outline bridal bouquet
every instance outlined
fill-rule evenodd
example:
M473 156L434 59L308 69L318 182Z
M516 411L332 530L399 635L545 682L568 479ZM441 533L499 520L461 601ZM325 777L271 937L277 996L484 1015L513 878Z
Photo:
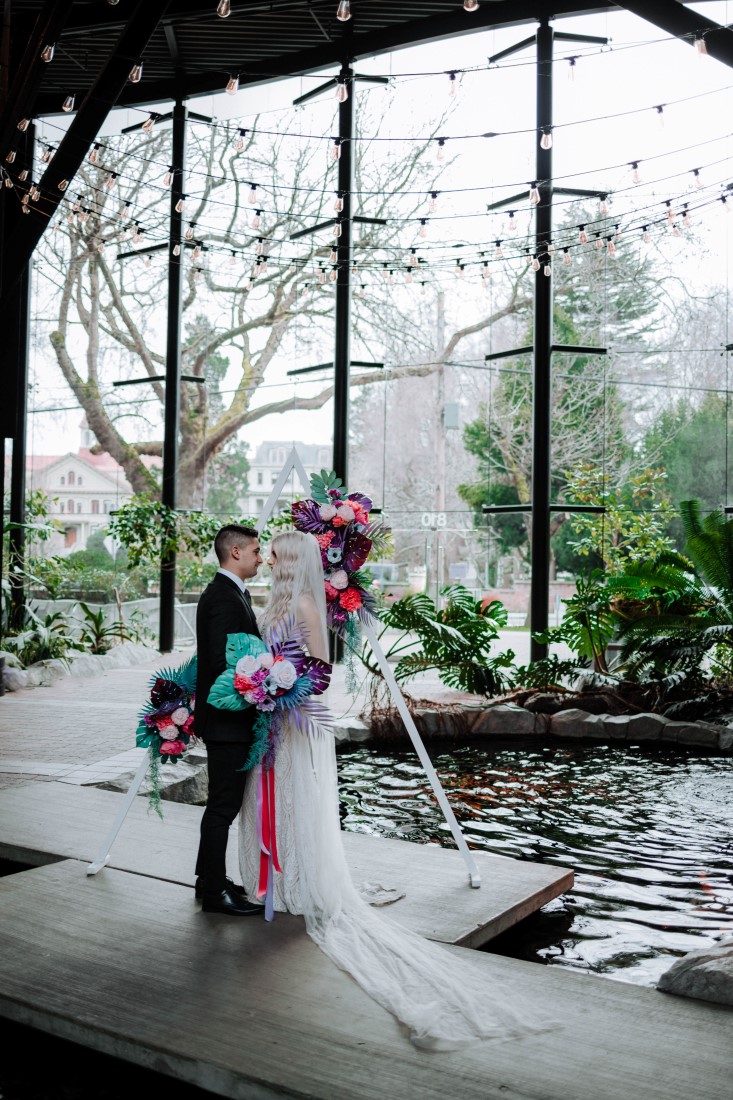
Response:
M328 625L336 632L352 640L358 633L358 620L367 621L376 613L376 601L369 589L370 579L362 569L373 550L383 550L388 543L389 531L381 522L370 520L371 499L360 493L347 493L346 488L334 472L322 470L320 475L311 475L311 498L292 504L293 523L298 530L313 534L319 543L323 563Z
M194 716L197 662L194 655L188 662L175 669L165 669L155 673L150 682L149 697L139 715L136 733L136 746L149 749L151 763L149 804L161 815L160 804L159 764L168 762L174 764L190 745L196 741L194 730Z
M330 680L331 666L319 659L307 655L304 648L305 638L303 631L291 620L273 628L263 640L253 635L240 633L228 635L226 650L227 669L214 681L207 702L220 709L238 711L254 706L258 712L254 727L254 741L245 769L264 763L268 768L272 764L284 717L288 715L296 728L305 733L315 735L330 728L331 718L327 708L312 698L325 692Z

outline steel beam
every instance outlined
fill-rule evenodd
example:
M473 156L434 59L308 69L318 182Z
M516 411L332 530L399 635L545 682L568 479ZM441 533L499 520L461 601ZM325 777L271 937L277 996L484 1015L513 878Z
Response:
M115 49L82 102L70 127L40 181L41 199L29 216L21 219L8 243L18 278L29 261L36 246L63 196L58 183L73 179L111 109L116 105L127 84L130 70L134 62L143 52L167 7L170 0L138 0Z
M667 33L686 40L693 46L696 37L703 37L708 54L729 67L733 67L733 31L688 8L675 0L624 0L617 5L639 16Z
M343 201L343 211L339 216L341 233L337 240L337 267L335 320L333 455L333 468L344 484L348 484L348 435L351 319L351 271L353 256L352 229L353 151L355 85L352 69L347 63L342 69L339 77L347 82L348 95L345 101L339 104L339 122L340 154L338 165L338 192Z
M184 172L186 153L186 134L187 110L180 97L176 102L173 114L171 163L174 173L170 198L167 334L162 489L162 504L175 511L177 504L177 475L179 440L181 362L181 342L183 255L174 256L174 246L183 241L183 213L175 209L184 192ZM159 629L159 647L162 653L173 650L175 635L175 605L176 559L175 551L161 554Z

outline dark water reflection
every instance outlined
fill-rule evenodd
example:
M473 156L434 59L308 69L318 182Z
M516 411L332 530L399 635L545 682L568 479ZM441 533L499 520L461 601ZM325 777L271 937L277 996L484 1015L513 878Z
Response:
M677 749L604 746L525 746L512 742L511 747L475 746L432 752L433 760L471 847L519 859L538 860L575 869L575 891L550 905L515 932L493 943L490 949L644 984L652 984L677 956L733 935L733 760L728 757L700 756ZM339 759L343 828L453 847L453 843L418 761L411 751L377 751L363 747L341 752Z

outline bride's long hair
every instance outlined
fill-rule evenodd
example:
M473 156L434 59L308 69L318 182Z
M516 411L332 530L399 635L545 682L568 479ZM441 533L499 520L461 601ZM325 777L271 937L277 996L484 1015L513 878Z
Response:
M323 645L328 649L325 593L321 551L315 536L300 531L282 532L273 538L271 548L275 555L276 561L272 571L272 587L269 600L260 618L260 626L263 632L276 623L293 616L297 618L297 602L301 595L311 596L317 607L323 630Z

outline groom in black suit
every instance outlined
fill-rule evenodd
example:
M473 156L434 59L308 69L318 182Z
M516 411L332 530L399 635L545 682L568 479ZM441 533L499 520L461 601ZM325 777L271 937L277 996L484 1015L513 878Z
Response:
M201 823L201 838L196 868L196 896L202 899L202 910L238 916L262 912L262 906L249 903L242 888L226 878L226 851L229 828L241 808L245 782L244 764L249 754L256 711L253 707L243 712L222 711L208 704L207 699L214 681L226 668L225 654L227 635L237 633L260 635L245 581L254 577L262 561L258 533L254 528L232 524L222 528L216 536L214 547L220 568L199 599L196 622L198 662L195 721L196 734L204 740L207 749L209 787L207 805Z

